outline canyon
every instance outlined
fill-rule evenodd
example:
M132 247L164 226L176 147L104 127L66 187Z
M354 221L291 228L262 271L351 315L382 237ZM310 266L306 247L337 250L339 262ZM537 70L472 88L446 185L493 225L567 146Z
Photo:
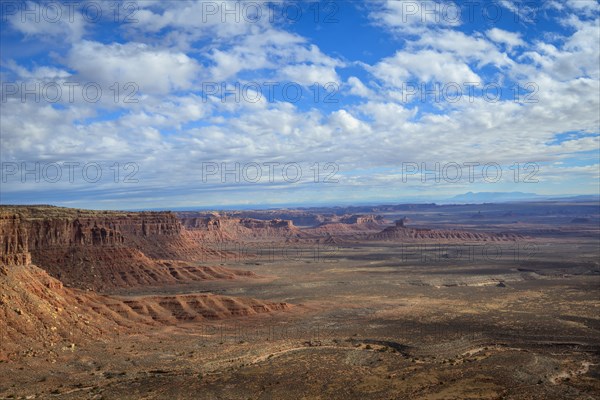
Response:
M401 398L593 398L600 389L598 347L597 291L600 268L597 251L600 240L600 211L589 204L412 205L237 211L95 211L46 206L0 206L0 398L125 399L152 398L315 398L374 399Z

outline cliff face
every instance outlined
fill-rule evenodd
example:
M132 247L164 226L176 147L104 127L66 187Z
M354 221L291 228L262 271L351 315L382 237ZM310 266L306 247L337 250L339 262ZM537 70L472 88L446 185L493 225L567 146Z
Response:
M295 228L291 220L286 220L276 219L267 221L247 218L244 218L238 221L243 226L250 229L263 229L267 230L272 229L293 230Z
M169 213L137 213L131 214L68 215L39 219L33 219L27 220L27 228L29 232L29 245L32 250L36 250L58 246L86 245L103 246L118 246L127 244L137 237L144 238L156 236L175 237L181 234L182 228L173 214Z
M411 228L404 226L404 219L396 222L395 226L389 227L378 233L369 236L368 239L375 240L429 240L452 241L476 241L495 242L516 241L524 237L510 233L489 233L468 231L456 230L447 230L429 229Z
M185 228L192 229L217 230L220 229L231 228L237 225L251 229L263 229L280 228L291 229L295 228L293 222L289 220L276 219L268 220L262 220L251 218L236 218L213 216L205 217L189 215L191 213L182 213L179 217L180 222Z
M176 212L185 227L191 227L195 219L223 219L240 220L245 219L266 221L279 220L289 220L296 227L301 226L305 227L318 225L331 218L333 214L324 215L315 213L296 210L260 210L256 211L239 211L217 212L206 212L190 211Z
M206 261L219 256L216 252L205 248L186 231L172 212L151 212L131 213L78 210L54 207L0 207L0 244L1 254L0 263L5 266L35 264L70 286L100 290L122 287L204 279L221 276L221 272L213 274L205 269L190 265L185 274L178 274L171 265L163 260L194 261ZM234 271L226 277L238 274Z
M201 213L186 212L184 213L179 213L178 216L183 226L187 228L192 235L199 240L205 242L212 242L235 241L251 238L270 239L275 239L279 240L283 238L297 235L301 232L292 221L279 219L265 220L250 218L235 218L226 216L201 214Z
M55 258L58 252L59 258L62 250L72 254L74 249L85 248L96 256L112 252L120 252L124 248L134 248L150 258L163 259L179 259L192 261L203 253L199 244L182 234L183 229L174 214L166 212L152 213L96 213L88 212L72 213L66 212L58 215L40 218L24 216L22 223L27 233L29 250L34 264L43 266L48 258Z
M361 225L365 224L380 225L384 223L383 217L379 215L352 215L348 216L343 216L340 220L341 223L350 224L357 224Z
M19 216L14 214L0 214L0 265L27 265L31 263L31 256L28 247L28 232L23 225Z
M287 304L209 294L192 294L173 296L136 297L130 300L87 292L78 289L111 290L124 287L161 285L220 279L231 279L256 276L252 272L234 270L223 267L202 266L184 260L203 257L203 247L191 237L172 213L135 213L99 212L51 207L0 207L0 362L21 357L25 346L38 351L56 352L56 346L104 338L115 332L139 332L153 326L251 315L289 309Z

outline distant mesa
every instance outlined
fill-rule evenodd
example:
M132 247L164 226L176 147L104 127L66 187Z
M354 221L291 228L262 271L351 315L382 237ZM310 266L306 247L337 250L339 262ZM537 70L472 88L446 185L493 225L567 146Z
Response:
M239 218L228 213L177 212L177 217L180 222L187 231L187 234L194 238L195 242L206 243L214 243L242 241L248 239L271 239L279 241L283 238L288 238L291 242L301 234L300 229L294 225L293 221L277 218L273 218L268 220L245 217Z
M346 224L359 224L357 225L366 224L381 224L383 221L383 217L379 215L374 215L356 215L344 216L339 219L339 222Z
M368 235L365 239L374 240L385 240L415 241L430 240L459 241L488 241L492 242L497 241L516 241L522 236L511 233L492 233L472 231L440 229L415 228L407 227L405 224L407 220L406 217L396 221L395 226L389 226L382 231L377 233Z

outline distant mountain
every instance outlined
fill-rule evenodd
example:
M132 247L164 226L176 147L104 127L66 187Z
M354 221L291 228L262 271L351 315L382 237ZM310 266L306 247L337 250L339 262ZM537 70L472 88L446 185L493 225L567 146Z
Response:
M565 197L561 196L561 197L552 198L552 200L561 201L565 201L584 202L593 201L597 202L600 201L600 196L598 195L577 195L575 196L569 196Z
M594 201L600 201L600 196L596 195L540 195L535 193L515 192L467 192L448 199L445 203L455 203L459 204L472 203L498 203L524 201L571 201L575 202Z
M534 193L514 192L468 192L463 194L457 195L449 199L450 202L459 203L483 203L506 202L517 201L538 200L546 198L548 196L541 196Z

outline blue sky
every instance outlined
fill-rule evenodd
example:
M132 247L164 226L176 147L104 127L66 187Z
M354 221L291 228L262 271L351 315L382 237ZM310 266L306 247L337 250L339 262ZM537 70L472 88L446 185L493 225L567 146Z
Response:
M599 194L600 36L598 2L585 0L541 1L469 1L361 1L300 2L126 1L38 2L2 1L0 38L1 120L1 204L47 203L86 208L165 208L174 207L424 201L440 201L461 193L515 191L550 195Z

